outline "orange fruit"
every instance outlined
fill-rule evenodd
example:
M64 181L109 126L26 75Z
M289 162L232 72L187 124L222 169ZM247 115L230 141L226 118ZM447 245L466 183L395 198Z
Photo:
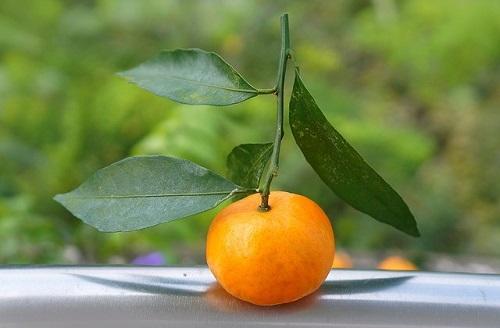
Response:
M275 305L295 301L317 290L330 271L335 251L333 230L327 216L316 203L304 196L280 191L270 193L269 202L270 210L263 212L258 209L261 199L259 194L253 194L226 207L215 217L209 228L206 247L206 257L209 268L223 288L230 294L242 300L258 305Z
M400 256L391 256L386 258L378 264L377 268L379 269L386 270L393 270L408 271L417 270L417 268L412 262L405 258Z
M352 268L352 262L350 256L345 252L340 251L335 253L334 262L333 260L332 268L339 268L337 269L346 268Z

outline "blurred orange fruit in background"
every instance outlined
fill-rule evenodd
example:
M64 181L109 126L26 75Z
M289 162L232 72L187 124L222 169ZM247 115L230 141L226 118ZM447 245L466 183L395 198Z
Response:
M377 267L378 269L387 270L399 270L406 271L417 270L417 267L412 262L405 258L400 256L391 256L386 258L379 263Z
M336 251L332 267L333 268L341 269L352 268L353 264L352 263L351 257L345 252L341 251Z

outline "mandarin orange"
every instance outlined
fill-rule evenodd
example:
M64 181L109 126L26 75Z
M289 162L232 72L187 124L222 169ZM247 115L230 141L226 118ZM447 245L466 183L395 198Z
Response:
M408 271L417 270L417 268L415 264L414 264L409 260L403 257L399 256L389 256L380 262L377 267L379 269L385 270L389 270Z
M208 266L222 287L230 294L242 300L258 305L273 305L292 302L316 291L330 272L335 250L333 229L327 216L316 203L304 196L286 192L276 191L271 193L269 200L270 209L264 212L259 210L260 194L253 194L226 207L216 216L210 226L207 238L206 255Z
M335 254L334 260L332 266L332 268L341 269L345 269L352 268L353 266L351 258L346 252L341 251L337 251Z

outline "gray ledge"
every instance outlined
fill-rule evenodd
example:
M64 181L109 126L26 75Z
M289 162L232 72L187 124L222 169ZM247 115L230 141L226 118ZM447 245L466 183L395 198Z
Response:
M346 270L333 270L326 281L318 292L297 302L286 305L270 307L257 307L230 297L215 284L213 277L206 268L129 267L125 266L68 267L62 266L49 267L16 266L0 268L0 327L110 327L145 327L279 327L283 326L304 327L500 327L500 275L493 275Z

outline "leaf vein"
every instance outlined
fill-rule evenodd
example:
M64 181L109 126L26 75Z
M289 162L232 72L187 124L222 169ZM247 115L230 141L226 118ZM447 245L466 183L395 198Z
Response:
M231 91L245 93L259 94L258 90L245 89L241 89L228 87L212 84L204 83L200 81L190 79L182 77L169 75L170 76L162 76L164 75L160 76L163 78L184 81L203 86L213 88L220 89L228 91Z
M79 199L112 199L135 198L156 198L171 197L200 196L219 195L223 195L227 194L232 195L238 193L246 193L257 190L253 189L236 189L234 190L223 191L205 192L181 193L173 193L151 194L141 194L119 195L112 195L90 196L71 196L68 198Z

